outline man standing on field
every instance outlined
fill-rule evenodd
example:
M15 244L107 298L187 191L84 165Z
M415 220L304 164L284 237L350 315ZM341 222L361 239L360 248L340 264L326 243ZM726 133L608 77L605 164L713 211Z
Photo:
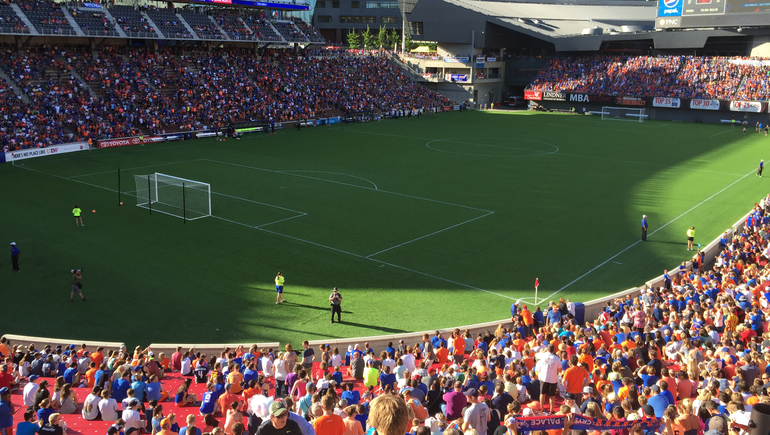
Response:
M642 235L641 240L646 242L648 226L647 217L646 214L645 216L644 214L641 223L642 231Z
M285 302L285 298L284 300L282 296L284 285L284 277L281 272L278 272L275 281L277 296L276 304L280 304L281 302Z
M11 248L11 255L12 265L14 272L18 272L20 271L19 266L19 261L20 249L17 247L15 242L10 242Z
M761 160L758 166L758 171L756 175L760 177L762 177L762 173L764 164L764 160Z
M72 211L74 218L75 218L76 226L81 225L79 226L84 226L81 215L82 214L82 210L76 205Z
M71 271L73 275L72 287L71 296L71 302L74 302L74 295L76 294L81 297L82 301L86 301L86 298L82 294L81 289L82 291L82 282L81 284L82 276L82 270L75 269Z

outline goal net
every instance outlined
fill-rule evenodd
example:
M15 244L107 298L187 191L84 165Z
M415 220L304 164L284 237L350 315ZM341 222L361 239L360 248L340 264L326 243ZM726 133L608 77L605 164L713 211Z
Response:
M137 206L188 220L193 220L211 216L211 192L209 184L177 177L156 173L147 175L134 175L137 197Z
M602 108L602 120L619 120L626 121L643 122L647 117L643 108L610 107L606 106Z

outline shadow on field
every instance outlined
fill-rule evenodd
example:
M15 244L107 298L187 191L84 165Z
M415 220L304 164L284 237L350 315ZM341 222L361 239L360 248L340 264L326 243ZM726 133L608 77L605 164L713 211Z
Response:
M392 334L401 333L409 332L401 329L390 328L369 324L365 324L353 322L348 321L344 320L338 323L345 325L357 327L369 329L381 331L387 333L394 333Z
M686 241L682 241L662 240L651 240L649 239L644 243L668 244L677 245L681 245L684 247L688 246Z
M317 310L329 312L331 308L327 307L322 307L296 303L289 301L287 301L282 304L300 307ZM343 310L342 313L345 314L349 314L353 312Z

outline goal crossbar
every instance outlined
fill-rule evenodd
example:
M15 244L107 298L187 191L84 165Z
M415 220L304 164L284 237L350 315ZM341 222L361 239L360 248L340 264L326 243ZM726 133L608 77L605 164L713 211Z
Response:
M148 175L134 175L137 196L137 206L190 221L212 216L211 193L210 184L156 172Z

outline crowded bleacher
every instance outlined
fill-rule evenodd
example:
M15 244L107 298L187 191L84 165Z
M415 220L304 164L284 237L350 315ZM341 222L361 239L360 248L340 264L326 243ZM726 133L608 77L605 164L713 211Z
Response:
M428 109L449 104L449 100L411 82L384 58L371 56L356 56L339 53L332 57L308 56L296 57L289 51L269 50L260 58L246 51L161 50L158 54L152 54L145 48L111 48L92 52L69 49L54 49L31 52L4 52L3 69L29 99L29 104L19 106L19 100L8 95L0 130L0 145L12 149L45 146L61 143L167 132L199 130L236 122L271 118L278 122L300 121L323 116L335 116L348 111L369 110L386 113L396 109Z
M595 94L646 97L660 96L665 97L696 98L768 100L768 78L770 74L770 64L766 59L733 57L667 56L616 56L597 55L588 57L560 57L551 59L527 89L538 91L562 91Z
M770 194L755 205L739 232L721 236L714 259L699 251L678 269L664 275L662 285L608 301L597 317L579 325L576 305L568 299L550 300L544 310L515 302L511 319L490 330L473 334L468 330L423 335L418 343L391 342L377 350L365 342L341 348L323 344L314 350L306 340L296 351L290 343L281 348L235 347L210 355L180 347L168 354L149 348L107 350L85 344L43 347L0 340L0 429L6 434L110 434L127 433L268 435L285 426L290 435L360 435L366 433L429 435L512 435L520 433L571 435L602 434L633 435L673 434L746 435L751 412L759 404L770 404L770 335L767 315L770 298L770 245L766 236L770 218ZM382 420L383 403L389 403L387 421L397 426L392 432Z

